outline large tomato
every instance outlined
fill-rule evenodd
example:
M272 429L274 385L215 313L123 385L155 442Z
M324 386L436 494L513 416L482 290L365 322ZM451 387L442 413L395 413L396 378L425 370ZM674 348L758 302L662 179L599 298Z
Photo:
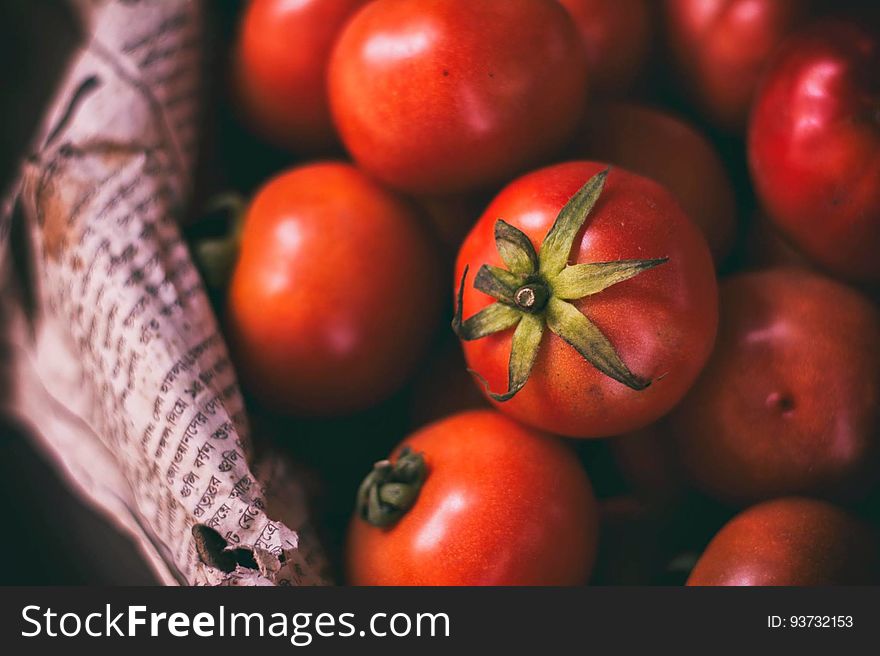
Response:
M653 34L652 24L653 14L649 0L559 0L570 13L582 35L589 69L590 87L596 94L620 96L630 91L644 69L647 57L652 48Z
M769 217L804 253L834 273L852 279L880 282L880 157L880 30L870 31L852 22L824 22L792 38L774 60L756 99L749 127L748 149L751 172L757 193Z
M499 182L554 152L571 133L584 106L587 77L584 50L572 20L558 2L545 0L377 0L359 12L343 31L332 56L329 77L330 102L344 144L362 168L392 186L409 192L439 195Z
M880 443L880 311L856 291L809 271L787 268L737 275L721 283L721 323L715 351L698 382L670 418L680 458L691 479L714 496L731 503L744 503L790 494L857 498L877 479L877 454Z
M276 145L307 151L325 150L333 145L336 139L329 108L326 90L326 71L333 43L345 22L366 0L251 0L244 11L233 55L233 80L236 99L245 118L255 132Z
M489 409L458 414L423 428L404 441L389 461L378 463L359 491L358 509L350 527L346 558L349 583L356 585L575 585L587 582L597 553L598 509L589 481L572 451L555 438L532 431Z
M808 11L809 0L665 0L664 7L668 43L677 75L681 77L690 94L708 117L721 127L731 130L744 130L753 95L768 59Z
M756 505L738 515L723 527L706 548L689 577L687 586L808 586L870 584L878 582L880 562L876 533L851 515L826 502L800 498L783 498Z
M629 103L609 103L594 107L587 117L578 144L580 154L594 160L606 161L652 179L662 184L677 197L686 213L702 230L717 261L722 260L732 247L736 230L736 206L733 189L723 163L708 140L688 124L661 111Z
M246 385L261 401L279 410L304 415L334 414L363 409L393 392L411 372L433 331L439 304L437 262L417 216L407 206L349 164L321 163L288 170L266 184L255 196L245 217L240 254L229 289L227 321L237 367Z
M669 192L653 181L616 168L606 175L604 163L572 162L544 168L515 180L495 198L464 242L457 261L456 284L464 294L454 325L463 342L467 364L488 387L493 402L504 412L528 424L558 434L579 437L609 436L643 427L666 413L685 394L710 354L717 326L717 293L713 262L704 238Z

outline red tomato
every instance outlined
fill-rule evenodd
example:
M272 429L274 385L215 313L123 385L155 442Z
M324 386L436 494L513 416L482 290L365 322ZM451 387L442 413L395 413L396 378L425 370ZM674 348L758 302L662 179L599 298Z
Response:
M347 547L348 580L352 585L575 585L585 583L591 572L597 549L598 511L590 483L572 451L557 439L532 431L491 410L464 412L433 424L413 434L395 451L398 458L404 446L423 456L427 475L411 506L395 524L375 527L357 513L351 522ZM379 498L387 495L379 484Z
M570 302L568 309L555 305L557 314L580 325L574 339L591 335L589 349L605 336L619 361L642 382L638 391L599 370L551 329L543 332L528 381L512 399L494 402L500 410L525 423L558 434L576 437L598 437L623 433L649 424L670 410L685 394L710 354L717 323L717 293L713 262L704 239L668 191L653 181L616 168L610 172L596 204L586 217L586 226L573 233L569 263L616 263L621 260L649 260L659 264L605 290ZM465 241L459 253L456 270L457 286L467 266L472 274L464 288L463 317L470 317L493 304L493 297L473 287L474 275L484 264L505 268L494 237L499 218L521 231L537 252L562 209L606 165L589 162L571 162L542 169L513 181L492 202ZM512 338L523 321L518 326L463 343L468 366L485 379L493 393L507 391ZM536 277L554 299L556 294L542 269ZM551 299L535 317L542 322L550 317ZM611 355L605 347L601 357L610 362Z
M559 0L568 10L581 33L587 57L591 88L596 94L621 96L630 91L642 72L652 45L653 35L651 6L647 0Z
M236 98L246 120L259 135L275 144L298 150L321 151L332 147L336 140L326 92L326 71L332 47L339 32L348 18L368 0L250 0L243 15L233 56L233 79Z
M768 72L755 103L749 129L748 147L750 168L757 193L770 219L807 255L839 276L880 283L880 146L880 32L870 32L854 23L826 22L795 36L781 51Z
M304 415L336 414L366 408L393 392L412 371L433 330L439 305L437 264L428 240L411 209L347 163L322 163L295 168L269 181L257 194L248 209L243 230L240 257L234 270L228 300L228 328L238 369L247 387L263 402L279 410Z
M686 213L702 230L717 261L722 260L732 247L736 230L736 208L734 193L724 165L708 140L688 124L660 111L627 103L610 103L594 108L587 117L579 146L581 154L595 160L607 161L659 182L677 197Z
M377 0L360 12L346 27L333 53L329 75L330 103L344 144L362 168L392 186L424 195L441 195L499 182L554 152L572 132L584 106L587 74L583 48L572 20L558 3L545 0L436 0Z
M746 503L788 494L856 498L877 480L877 456L880 433L880 311L854 290L808 271L791 268L744 274L725 280L721 287L721 324L715 352L697 383L670 418L679 455L691 479L711 495L731 503Z
M744 129L755 90L768 59L808 11L808 0L666 0L664 4L667 38L677 75L681 77L690 94L708 117L722 128L740 131Z
M827 502L797 498L783 498L753 506L728 522L711 541L694 568L687 582L688 586L808 586L870 584L878 582L878 545L875 533L859 520Z

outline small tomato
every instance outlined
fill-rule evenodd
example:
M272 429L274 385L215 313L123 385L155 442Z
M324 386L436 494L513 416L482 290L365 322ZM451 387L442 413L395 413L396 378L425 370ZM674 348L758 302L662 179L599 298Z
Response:
M276 145L309 152L328 150L336 143L326 90L326 72L332 46L343 25L368 0L250 0L243 14L233 54L233 83L237 104L250 127L262 137Z
M378 462L359 490L357 511L351 522L347 546L348 582L354 585L574 585L586 583L597 555L598 507L589 482L574 453L557 439L528 429L490 409L458 414L417 431L397 448L391 460Z
M695 102L711 120L724 129L741 132L745 127L754 93L769 58L805 16L809 8L809 0L666 0L663 4L668 43L676 73Z
M298 415L338 414L363 409L385 398L403 383L424 351L439 315L438 263L425 231L409 207L349 164L322 163L293 168L270 181L254 196L244 220L240 254L233 273L227 304L227 326L237 366L247 389L272 408Z

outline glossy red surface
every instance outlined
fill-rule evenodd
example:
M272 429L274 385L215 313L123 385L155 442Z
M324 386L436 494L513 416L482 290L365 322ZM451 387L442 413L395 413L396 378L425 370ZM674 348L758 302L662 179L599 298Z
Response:
M744 131L753 96L769 58L808 13L810 0L665 0L664 5L667 40L676 77L680 78L693 100L714 123L726 130Z
M748 150L751 173L756 192L770 218L800 250L833 273L849 279L880 283L880 146L880 32L872 32L851 22L824 22L792 39L772 64L757 98L749 127Z
M655 381L649 388L637 392L601 373L559 337L547 330L529 380L515 397L496 406L514 418L544 430L573 437L597 437L613 435L643 427L668 412L690 387L709 355L717 327L717 296L714 266L705 240L668 191L652 181L615 167L609 175L602 194L574 243L570 263L669 257L669 262L573 304L604 332L632 372ZM494 241L494 226L499 217L523 231L538 249L563 206L591 177L607 166L593 162L572 162L544 168L515 180L495 198L464 242L457 261L455 280L456 291L466 264L471 271L464 295L464 317L470 316L495 300L473 288L473 276L482 264L503 265ZM475 341L463 342L467 365L485 377L494 391L507 390L509 352L513 328Z
M251 0L244 11L233 55L233 84L237 102L245 119L255 132L275 145L308 152L323 151L337 143L326 92L326 72L331 50L338 34L349 17L369 0Z
M543 0L425 0L416 3L405 0L378 0L361 11L341 35L331 62L329 85L332 110L346 148L363 169L394 188L427 195L443 195L502 181L551 155L572 132L584 106L587 88L586 61L579 35L570 17L560 4Z
M598 511L590 484L574 453L562 441L525 428L491 409L457 414L416 432L401 444L424 454L429 472L416 502L400 521L389 528L377 528L356 517L351 521L347 553L348 583L356 585L575 585L587 582L597 550Z

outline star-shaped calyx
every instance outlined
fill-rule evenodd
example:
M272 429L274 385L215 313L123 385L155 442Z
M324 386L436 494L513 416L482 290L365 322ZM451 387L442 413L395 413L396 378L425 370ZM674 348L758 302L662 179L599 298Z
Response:
M649 387L650 381L631 372L608 339L596 325L569 302L594 294L666 262L668 258L572 264L568 263L574 240L602 192L609 171L606 169L592 177L563 207L537 253L528 237L520 230L501 219L495 223L495 240L498 251L507 269L485 264L481 266L473 283L476 289L495 298L495 302L466 320L462 320L462 299L468 271L466 266L460 283L452 327L459 338L470 341L514 327L509 363L508 390L499 394L491 391L482 376L477 372L492 399L503 402L511 399L526 384L540 348L544 330L548 328L572 347L587 361L604 374L637 391Z

